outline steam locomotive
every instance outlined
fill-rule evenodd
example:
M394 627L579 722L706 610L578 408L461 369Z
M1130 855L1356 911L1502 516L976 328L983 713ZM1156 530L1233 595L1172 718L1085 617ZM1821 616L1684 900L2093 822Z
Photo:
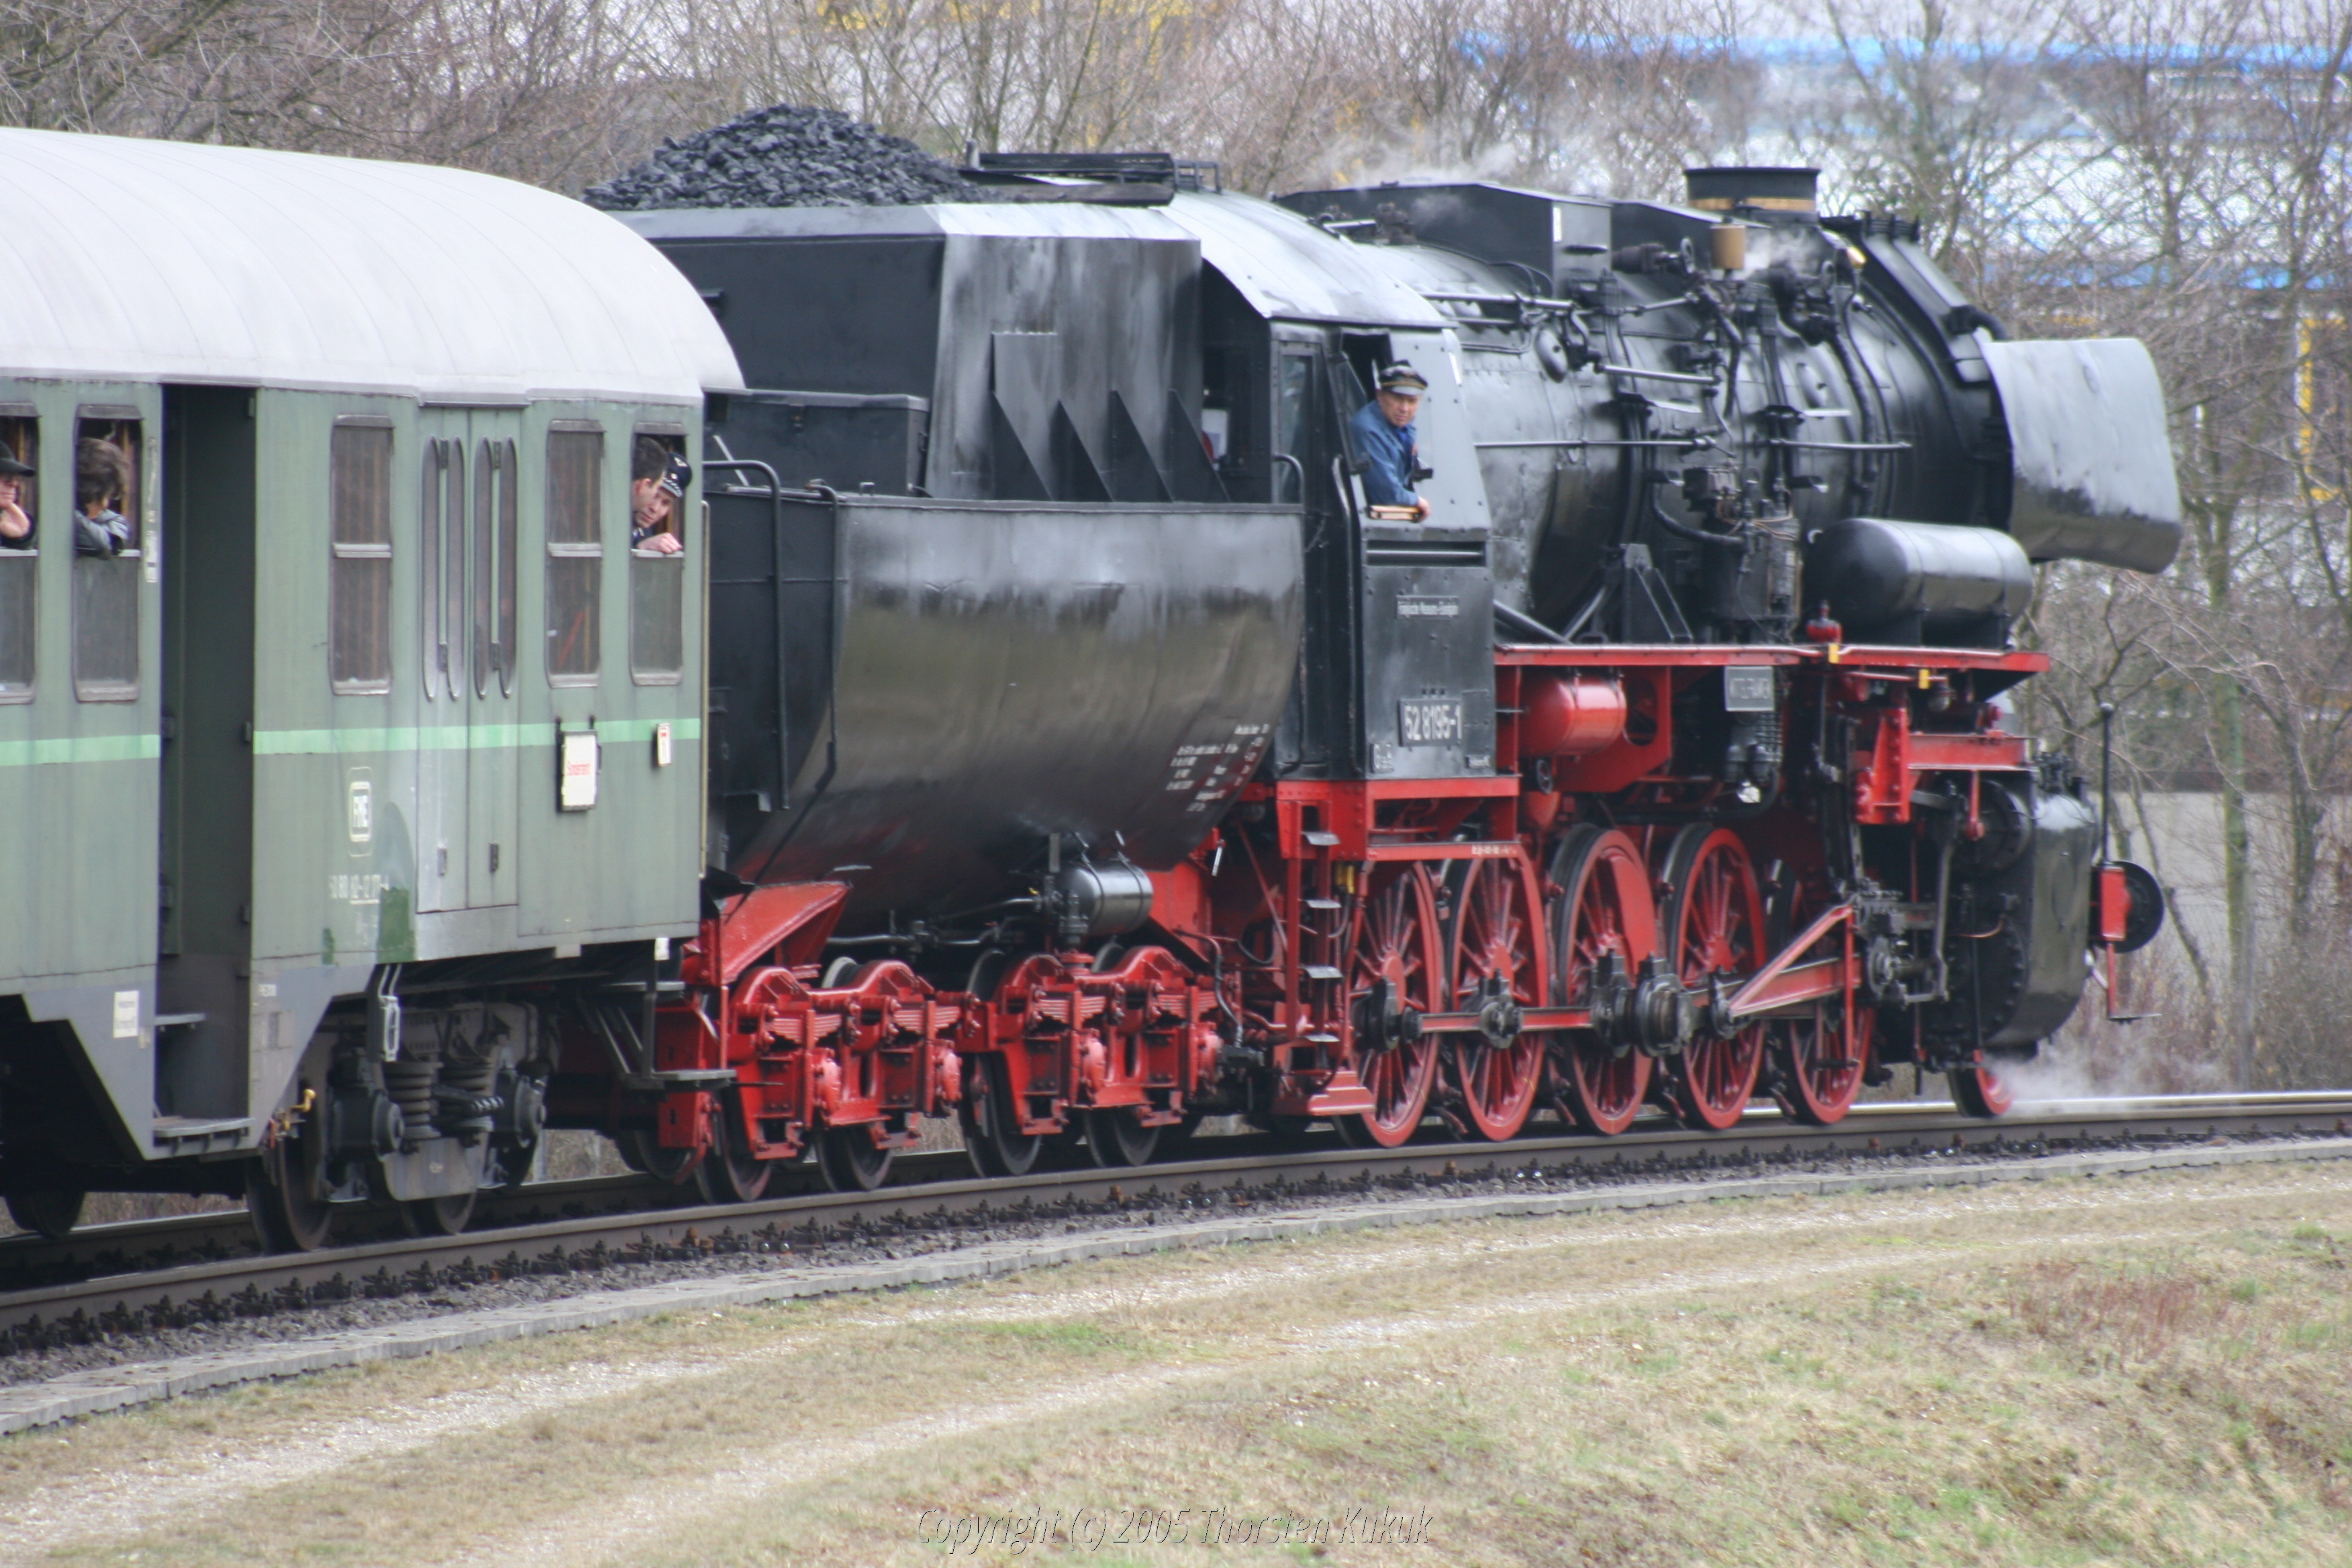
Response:
M1261 202L1160 154L982 157L988 200L922 206L597 214L458 172L0 132L39 198L15 245L67 258L77 193L113 184L162 208L153 234L223 231L201 275L162 246L87 285L57 263L0 354L0 439L58 475L80 439L112 440L134 461L135 557L0 551L1 710L0 791L39 894L0 924L0 1181L19 1220L56 1229L90 1189L245 1190L272 1245L320 1246L341 1203L391 1202L420 1230L461 1227L480 1188L521 1178L548 1126L606 1131L633 1163L731 1201L806 1158L836 1187L872 1187L929 1118L954 1116L982 1174L1162 1158L1210 1115L1391 1146L1429 1126L1507 1140L1544 1113L1606 1136L1651 1108L1699 1129L1729 1127L1759 1094L1826 1122L1900 1063L1947 1075L1963 1109L2005 1110L2004 1073L2075 1011L2089 965L2150 940L2163 914L2151 878L2105 856L2102 814L2076 765L2017 733L2003 695L2048 664L2012 640L2042 560L2163 570L2180 517L2155 369L2136 342L2010 342L1891 218L1818 216L1811 170L1699 169L1681 206L1448 183L1330 189ZM1349 420L1397 362L1421 369L1419 515L1368 505ZM646 439L701 458L677 555L628 545L629 455ZM127 680L86 695L81 639L104 626ZM41 538L69 537L58 486L38 493ZM382 243L428 207L429 245Z

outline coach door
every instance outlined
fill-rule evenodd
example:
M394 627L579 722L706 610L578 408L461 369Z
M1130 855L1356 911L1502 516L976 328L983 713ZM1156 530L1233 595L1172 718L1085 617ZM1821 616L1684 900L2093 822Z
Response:
M420 422L423 473L420 489L425 717L420 728L419 778L420 854L419 908L425 911L490 907L516 902L520 764L517 699L520 411L426 409Z

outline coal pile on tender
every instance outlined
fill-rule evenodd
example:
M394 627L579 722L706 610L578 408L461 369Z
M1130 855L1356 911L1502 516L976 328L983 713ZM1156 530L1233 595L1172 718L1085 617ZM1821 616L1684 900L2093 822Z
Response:
M681 139L668 141L646 162L583 194L590 205L618 211L690 207L856 206L969 199L977 194L950 165L914 145L836 110L778 105Z

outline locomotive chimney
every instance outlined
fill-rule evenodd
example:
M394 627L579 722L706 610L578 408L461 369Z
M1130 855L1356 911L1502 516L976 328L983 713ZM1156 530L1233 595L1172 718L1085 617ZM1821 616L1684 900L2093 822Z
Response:
M1722 213L1745 212L1759 216L1811 218L1815 215L1819 169L1811 167L1765 166L1730 166L1685 169L1689 205L1699 209Z

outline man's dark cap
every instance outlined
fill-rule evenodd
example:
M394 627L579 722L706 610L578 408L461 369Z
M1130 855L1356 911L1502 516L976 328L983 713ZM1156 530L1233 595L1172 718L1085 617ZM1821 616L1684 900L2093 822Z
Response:
M682 498L692 477L692 467L683 456L672 454L666 468L658 482L661 489L675 497Z
M33 466L16 458L4 447L0 447L0 477L26 477L34 475L37 471Z
M1426 392L1428 383L1409 363L1400 362L1381 369L1377 378L1380 391L1408 393L1417 396Z

